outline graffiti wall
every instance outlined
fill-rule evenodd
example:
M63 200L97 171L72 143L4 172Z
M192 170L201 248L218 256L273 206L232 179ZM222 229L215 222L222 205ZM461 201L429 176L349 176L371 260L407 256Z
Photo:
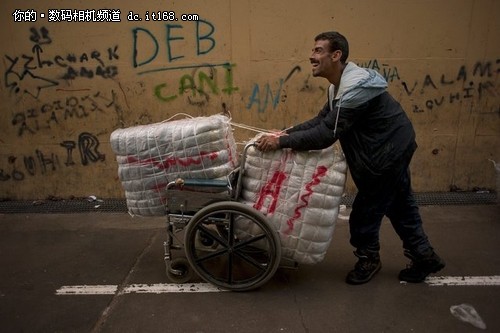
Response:
M322 31L339 30L350 40L350 60L361 66L377 70L387 79L390 91L402 104L415 125L419 147L411 166L415 191L447 191L451 188L464 190L495 189L495 171L489 159L500 161L500 47L498 43L500 2L493 0L453 0L429 2L383 0L376 3L361 1L288 1L285 7L281 1L219 0L204 2L144 1L128 5L121 1L66 1L3 1L0 5L1 24L0 139L0 199L41 199L51 196L64 198L93 195L106 198L124 197L117 175L117 164L109 143L110 133L116 129L157 122L185 115L198 116L229 112L234 121L264 129L285 128L314 116L326 101L327 80L312 77L309 57L315 35ZM255 133L235 128L235 137L241 142L250 139ZM354 192L356 188L349 181L347 191Z

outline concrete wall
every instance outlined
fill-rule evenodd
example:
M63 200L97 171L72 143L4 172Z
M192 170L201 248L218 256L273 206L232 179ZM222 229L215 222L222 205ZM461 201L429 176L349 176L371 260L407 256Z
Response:
M382 0L378 1L344 0L275 1L265 0L157 1L90 1L7 1L0 3L1 68L0 101L0 198L28 199L95 195L102 198L123 196L114 155L109 147L109 136L113 129L161 121L181 112L195 116L215 114L229 109L234 121L268 129L287 127L315 115L326 101L327 80L312 77L308 60L314 36L321 31L337 30L345 34L350 41L352 61L378 70L388 79L390 92L401 102L414 123L418 137L419 148L411 166L415 191L448 191L451 185L466 190L495 187L495 171L488 159L500 160L500 101L498 77L500 70L500 0ZM81 10L94 9L96 20L108 12L109 22L85 22L85 15L72 22L53 22L67 14L62 9ZM152 21L152 11L175 11L177 21ZM254 134L237 129L235 133L240 141L246 140ZM199 21L182 21L181 14L197 14ZM127 16L131 11L141 17L143 21L128 21ZM31 14L27 10L37 11L36 22ZM349 181L348 192L356 190ZM15 22L21 18L28 22Z

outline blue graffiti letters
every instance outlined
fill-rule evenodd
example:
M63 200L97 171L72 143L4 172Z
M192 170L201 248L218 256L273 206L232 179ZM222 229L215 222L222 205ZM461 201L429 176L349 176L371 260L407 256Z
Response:
M133 63L134 69L148 65L155 65L155 62L163 64L166 60L169 64L186 57L186 49L184 41L189 38L184 25L176 24L165 24L165 37L160 37L149 30L141 27L137 27L132 30L133 44ZM202 56L208 54L216 47L215 32L215 28L213 24L204 20L200 20L192 23L195 29L193 37L196 43L196 51L195 56ZM139 74L141 74L145 71L150 72L160 71L170 69L163 67L145 70ZM159 42L164 40L164 43Z

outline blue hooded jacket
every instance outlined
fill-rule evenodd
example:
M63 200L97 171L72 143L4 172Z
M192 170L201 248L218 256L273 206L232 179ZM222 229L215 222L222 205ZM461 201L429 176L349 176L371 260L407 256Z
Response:
M360 67L349 61L342 74L340 84L336 95L334 95L335 87L331 85L328 91L328 100L317 116L303 123L286 130L287 135L280 136L280 148L291 148L295 150L314 150L326 148L339 139L353 178L359 189L365 179L382 175L403 167L407 167L416 148L415 133L412 124L399 103L386 91L387 83L379 73L373 70Z

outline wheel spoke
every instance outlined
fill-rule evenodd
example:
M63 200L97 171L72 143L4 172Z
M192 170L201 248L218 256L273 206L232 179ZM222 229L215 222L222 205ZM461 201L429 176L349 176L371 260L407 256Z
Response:
M235 253L235 254L253 266L261 271L265 271L267 268L268 264L267 260L265 263L262 263L256 260L252 257L245 253L240 251L236 252Z
M245 247L251 244L259 241L265 238L266 238L266 234L262 234L257 236L252 236L252 237L244 241L240 242L236 245L234 247L235 250L239 250L240 248Z
M234 214L230 212L228 212L228 216L227 217L229 222L228 231L228 238L229 248L230 250L227 265L227 282L230 284L234 283L233 282L233 257L234 255L233 250L235 237L234 234L234 227L235 221Z
M232 284L233 282L233 258L234 254L233 253L229 253L228 259L227 270L227 283Z
M225 255L229 252L228 249L229 248L224 248L217 251L211 252L204 256L196 256L196 263L201 263L208 260Z
M228 213L229 215L228 219L229 221L229 228L228 233L229 247L232 247L234 244L234 226L235 222L234 218L234 214L230 213Z

